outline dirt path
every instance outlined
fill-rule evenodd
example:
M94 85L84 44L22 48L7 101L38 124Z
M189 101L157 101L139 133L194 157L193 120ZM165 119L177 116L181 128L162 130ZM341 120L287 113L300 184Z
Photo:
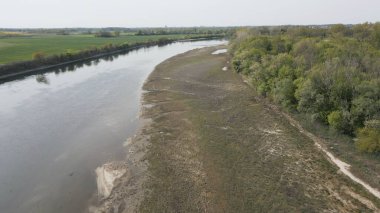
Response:
M292 126L296 127L300 132L304 134L316 143L314 144L325 153L331 162L335 164L339 168L341 172L347 176L353 181L361 185L365 188L372 194L379 199L380 199L380 191L375 188L372 187L368 184L359 178L354 175L350 170L350 165L336 157L324 147L323 148L323 144L327 144L322 142L324 140L307 131L295 120L291 117L285 113L280 113L288 120Z
M213 55L211 53L223 47L215 47L191 51L172 58L160 64L150 76L145 85L143 117L150 119L149 125L145 126L138 137L146 139L144 143L134 140L131 145L139 147L140 153L134 161L134 170L139 171L137 176L129 170L128 176L121 179L106 202L109 207L99 212L278 212L379 212L380 201L361 186L352 182L348 177L340 174L339 169L329 162L322 151L315 146L313 141L293 126L283 117L257 100L251 88L243 82L240 76L224 68L229 64L227 54Z

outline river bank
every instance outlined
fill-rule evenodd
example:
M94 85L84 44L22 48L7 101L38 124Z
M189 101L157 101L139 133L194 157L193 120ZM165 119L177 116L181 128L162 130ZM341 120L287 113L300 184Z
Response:
M293 212L305 211L312 212L378 212L380 204L379 200L359 185L340 173L338 168L329 162L324 153L315 145L313 141L292 125L278 113L267 107L257 99L253 90L242 80L241 76L228 70L229 64L227 54L212 55L214 51L226 47L220 46L191 51L171 58L157 66L144 85L143 105L145 105L142 116L149 120L149 124L143 127L137 138L144 138L144 143L139 143L140 140L133 140L132 144L140 145L138 154L139 160L134 165L140 164L143 172L138 175L144 182L136 188L129 185L134 178L133 173L125 179L121 178L109 198L104 201L103 210L117 209L113 212L132 212L136 210L143 212L150 212L159 210L164 212L251 212L255 210L261 212L274 212L278 211ZM131 196L135 202L130 209L129 205ZM138 193L138 198L132 197Z

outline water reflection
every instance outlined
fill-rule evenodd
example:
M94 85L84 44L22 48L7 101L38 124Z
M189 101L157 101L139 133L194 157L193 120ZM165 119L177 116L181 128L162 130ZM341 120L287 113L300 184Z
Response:
M41 74L40 74L36 76L36 80L38 83L47 84L48 86L49 82L49 81L45 75Z

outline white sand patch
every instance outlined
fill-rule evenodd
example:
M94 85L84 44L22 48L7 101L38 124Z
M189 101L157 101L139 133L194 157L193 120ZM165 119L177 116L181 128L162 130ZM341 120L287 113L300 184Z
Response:
M104 199L109 197L114 187L115 180L123 176L127 171L125 167L119 164L115 163L107 163L102 166L97 168L95 172L96 172L97 178L97 182L98 194L99 198L100 198Z
M223 67L222 69L223 71L227 71L229 69L227 67Z
M213 55L216 55L225 53L229 50L225 49L220 49L215 51L211 54Z
M227 130L231 128L228 126L223 126L225 127L220 127L220 129L225 130Z
M125 147L129 146L132 142L132 138L131 137L127 139L123 144L124 148Z
M145 109L149 109L155 106L157 104L143 104L143 106Z
M283 130L277 129L272 130L266 129L260 129L260 131L261 131L268 134L276 135L280 135L282 131Z

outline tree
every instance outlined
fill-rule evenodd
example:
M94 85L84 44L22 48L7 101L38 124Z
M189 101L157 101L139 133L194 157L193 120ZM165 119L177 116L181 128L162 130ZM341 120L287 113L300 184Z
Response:
M334 83L330 70L324 68L323 66L319 66L314 68L307 77L307 79L301 84L300 84L295 93L298 103L297 109L302 112L305 112L313 114L313 117L323 122L327 122L327 117L330 112L334 109L334 106L330 99L330 94L331 88Z
M95 37L105 37L105 38L109 37L113 37L116 36L112 33L107 31L99 31L101 32L97 32L95 35Z
M375 116L379 116L380 110L380 80L378 79L368 81L364 81L359 84L355 86L355 97L352 102L351 112L352 116L353 124L354 122L355 127L363 127L365 121L373 119Z
M348 36L352 35L352 31L346 26L342 24L335 24L330 27L330 32L333 38L334 37L339 37Z
M276 87L274 89L274 100L279 103L285 107L289 108L293 108L296 103L296 100L294 96L295 90L295 85L293 84L293 80L288 78L286 78L281 80L276 83Z
M293 55L297 58L301 58L301 62L302 60L305 64L305 69L310 69L316 62L318 58L319 51L316 45L316 41L313 39L305 39L301 40L294 45L293 51Z
M360 24L353 26L353 36L360 41L368 41L370 39L371 35L371 28L369 24L367 23L363 23L365 24Z

